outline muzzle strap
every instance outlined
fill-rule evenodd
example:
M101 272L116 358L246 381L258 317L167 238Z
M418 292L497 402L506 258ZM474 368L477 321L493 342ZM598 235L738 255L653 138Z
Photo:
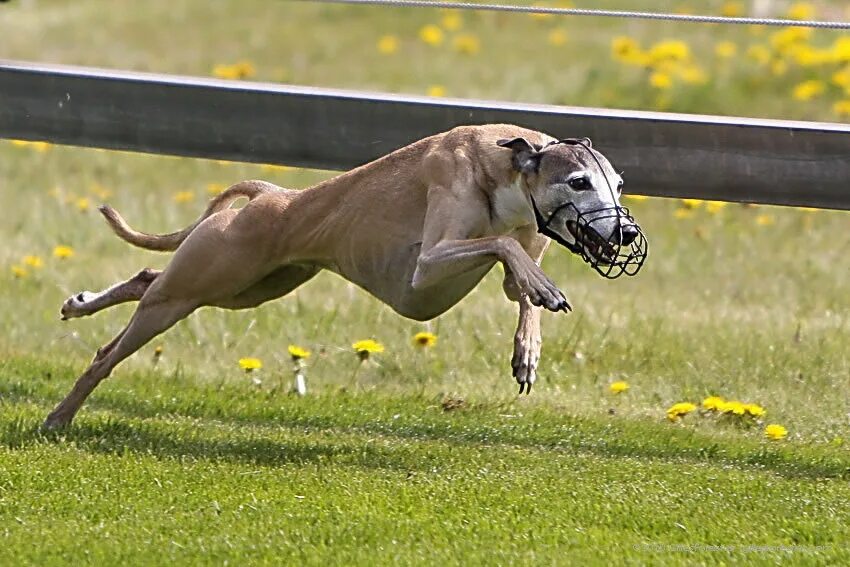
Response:
M549 228L551 221L564 209L573 204L569 203L564 204L555 209L550 215L549 220L544 220L542 214L537 206L533 196L531 198L532 207L535 215L538 232L539 233L555 241L575 254L581 254L581 248L578 244L577 240L572 243L568 242L560 235Z

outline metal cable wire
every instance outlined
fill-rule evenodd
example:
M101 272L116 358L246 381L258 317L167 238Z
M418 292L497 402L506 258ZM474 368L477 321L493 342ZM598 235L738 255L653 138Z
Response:
M526 6L464 2L417 0L304 0L313 2L342 4L375 5L398 7L418 7L463 10L475 10L570 16L588 16L673 21L689 23L704 23L796 27L831 29L850 29L850 22L845 22L767 18L731 17L703 15L693 15L632 11Z

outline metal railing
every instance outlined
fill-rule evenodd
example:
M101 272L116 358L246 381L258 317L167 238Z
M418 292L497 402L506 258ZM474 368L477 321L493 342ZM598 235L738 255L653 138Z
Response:
M850 125L582 108L422 97L312 88L0 61L0 137L111 149L342 170L363 164L420 138L464 124L513 123L562 137L588 136L625 174L627 191L647 195L845 209L850 209Z

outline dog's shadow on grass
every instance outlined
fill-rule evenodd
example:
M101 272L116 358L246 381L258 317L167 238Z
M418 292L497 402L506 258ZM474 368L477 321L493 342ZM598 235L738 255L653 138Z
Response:
M634 440L619 441L613 436L608 443L599 443L591 433L574 436L565 444L561 442L561 432L554 438L545 434L529 439L507 430L501 433L485 427L486 441L478 438L475 429L453 428L441 420L419 426L393 427L381 422L346 423L325 415L289 415L273 422L268 416L238 416L201 407L182 407L179 414L184 418L216 421L224 426L258 426L257 431L234 433L229 439L226 430L217 438L169 431L154 420L171 412L161 407L140 404L125 392L114 392L92 401L92 409L104 410L115 417L94 419L88 417L59 432L44 432L32 418L15 420L0 426L0 445L15 448L42 442L74 442L76 447L102 454L122 454L128 452L154 455L160 458L192 458L200 460L240 462L271 466L279 466L294 463L342 462L367 468L407 471L425 470L434 464L406 444L417 441L433 441L465 446L492 445L514 446L528 444L544 450L590 453L605 458L629 457L707 462L722 460L723 446L705 439L669 439L670 443L641 443ZM846 457L816 454L808 451L777 450L772 448L749 453L739 452L726 460L731 464L767 469L788 478L850 478L850 469ZM23 385L0 385L0 396L11 402L45 405L56 397ZM340 435L358 434L362 437L379 436L400 441L397 445L383 448L366 442L361 438L344 441L320 436L328 433ZM281 438L261 428L279 427L298 433Z
M426 465L408 450L387 449L368 444L342 444L307 436L300 440L280 440L259 434L246 439L244 434L233 439L217 438L200 435L160 431L162 425L107 419L84 420L59 430L46 430L32 418L11 420L0 428L0 445L15 449L41 444L73 444L74 448L106 455L124 455L128 454L150 455L160 459L192 459L200 461L228 462L275 467L290 464L302 465L307 464L338 463L349 464L364 468L392 470L402 473L417 471Z

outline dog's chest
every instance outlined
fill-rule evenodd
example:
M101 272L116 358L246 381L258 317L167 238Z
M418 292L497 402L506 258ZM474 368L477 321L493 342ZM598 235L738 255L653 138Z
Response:
M523 193L519 178L516 182L496 187L491 196L491 224L498 233L505 233L534 222L534 216L528 197Z

